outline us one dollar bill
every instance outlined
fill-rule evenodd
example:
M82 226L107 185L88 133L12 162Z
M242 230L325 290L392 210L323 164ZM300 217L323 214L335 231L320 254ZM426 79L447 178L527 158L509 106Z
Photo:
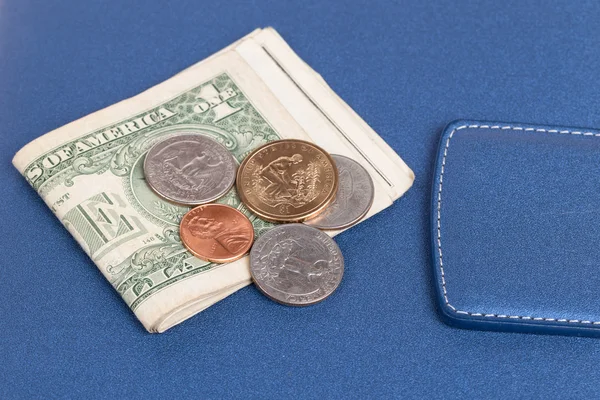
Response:
M331 153L346 155L361 163L371 173L375 186L375 201L367 217L389 206L412 185L415 176L400 158L357 114L330 89L322 78L300 59L272 28L257 30L216 54L143 93L87 116L46 134L23 147L14 157L13 163L69 231L149 332L161 332L192 316L251 282L247 257L229 264L214 264L195 258L182 246L178 231L179 222L189 208L168 202L157 196L146 184L142 168L145 154L154 144L171 136L185 132L205 135L223 144L239 162L256 147L275 139L296 138L313 141ZM249 216L258 236L273 226L245 210L233 188L220 202L238 208Z

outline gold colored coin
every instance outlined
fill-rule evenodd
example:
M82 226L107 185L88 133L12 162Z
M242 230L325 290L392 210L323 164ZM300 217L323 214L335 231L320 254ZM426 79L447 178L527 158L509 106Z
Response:
M331 156L324 150L310 142L294 139L286 139L270 142L256 149L246 157L238 169L237 180L237 191L243 203L253 212L265 220L277 222L300 222L315 216L332 202L336 193L338 184L338 175L335 163Z

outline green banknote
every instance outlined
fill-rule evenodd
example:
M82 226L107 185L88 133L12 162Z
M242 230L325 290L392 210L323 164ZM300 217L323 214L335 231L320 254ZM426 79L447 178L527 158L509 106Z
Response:
M194 275L206 272L219 265L199 260L186 251L179 238L178 231L179 221L190 208L167 202L154 193L145 182L143 164L146 152L156 143L175 134L192 133L205 135L224 145L240 163L252 149L269 141L281 138L227 73L222 73L180 94L164 103L60 145L37 158L26 167L24 174L32 186L44 197L53 190L61 191L59 199L51 205L54 212L78 189L78 185L95 185L88 198L82 199L62 216L61 221L78 239L93 261L99 261L118 250L121 245L142 239L137 249L124 260L117 259L106 266L107 278L134 311L148 297L165 287ZM218 201L246 212L252 221L256 232L260 234L269 224L245 211L234 188Z
M156 195L146 184L142 167L146 153L154 144L171 136L183 133L196 133L210 137L225 146L239 162L256 147L279 138L299 138L313 141L320 136L323 146L331 152L350 153L369 166L376 181L376 200L372 213L386 207L409 187L414 177L399 157L390 156L391 149L371 143L369 149L352 148L360 138L375 134L360 127L359 134L345 131L336 126L336 118L358 117L332 94L328 97L340 104L348 116L324 113L333 133L327 134L327 129L317 129L293 114L319 108L319 101L306 102L306 97L324 85L318 76L303 63L302 67L313 74L315 89L299 90L298 83L293 81L294 68L286 71L280 62L296 55L267 45L265 41L270 40L277 44L286 43L272 31L254 32L229 48L137 96L90 115L47 134L26 145L15 157L13 163L61 221L144 325L151 332L162 332L251 282L246 258L227 264L218 264L202 261L186 251L179 237L179 221L190 208L168 202ZM250 218L258 235L270 228L270 224L252 215L241 203L234 188L218 202L237 208ZM283 80L294 82L296 94L290 89L278 94ZM277 77L272 67L287 73ZM387 164L378 159L380 153L386 155ZM401 179L390 176L402 172Z

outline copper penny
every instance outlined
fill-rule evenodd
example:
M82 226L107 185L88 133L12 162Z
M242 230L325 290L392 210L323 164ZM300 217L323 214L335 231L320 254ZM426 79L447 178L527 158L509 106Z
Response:
M196 207L184 215L180 224L180 236L183 243L192 254L199 258L212 262L220 263L229 262L239 259L247 253L252 245L254 237L254 232L252 224L246 216L236 209L222 204L209 204Z
M256 149L246 157L238 169L237 180L237 191L243 203L253 212L265 220L279 222L300 222L316 215L333 201L338 185L338 174L334 160L326 151L312 143L295 139L286 139L270 142Z

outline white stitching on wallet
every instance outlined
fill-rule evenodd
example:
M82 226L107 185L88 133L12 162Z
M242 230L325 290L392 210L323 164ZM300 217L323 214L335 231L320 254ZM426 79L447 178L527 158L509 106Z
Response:
M484 314L458 310L449 302L447 292L442 253L441 226L441 211L443 178L449 146L451 140L456 132L465 129L492 129L509 130L530 132L553 133L600 137L600 133L574 131L537 128L526 128L515 126L506 125L502 126L496 125L492 126L486 125L462 125L452 130L446 141L444 149L441 169L439 177L439 183L437 201L437 244L439 259L439 266L442 284L443 294L445 303L454 313L479 317L486 317L510 319L517 319L539 321L600 325L600 321L595 321L571 319L564 319L524 316L497 314Z

